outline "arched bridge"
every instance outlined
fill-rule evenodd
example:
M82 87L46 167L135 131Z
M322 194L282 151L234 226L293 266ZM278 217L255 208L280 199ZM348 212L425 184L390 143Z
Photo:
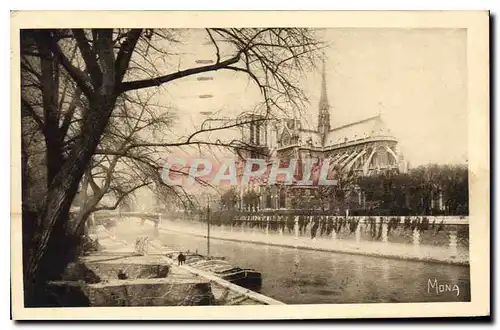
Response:
M119 220L124 217L134 217L142 219L143 221L148 220L156 223L157 227L161 222L161 213L139 212L127 212L105 211L101 211L99 212L94 212L91 217L91 222L95 223L95 221L100 222L113 219L120 221Z

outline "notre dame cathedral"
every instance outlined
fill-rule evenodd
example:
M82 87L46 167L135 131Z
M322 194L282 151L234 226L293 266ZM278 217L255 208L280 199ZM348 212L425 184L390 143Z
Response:
M330 159L330 165L345 173L355 176L367 176L378 173L390 171L397 172L406 172L408 168L407 164L397 147L398 141L379 114L354 122L338 126L332 125L325 68L323 63L321 91L318 109L317 126L313 129L305 128L300 118L286 118L276 121L255 121L245 127L243 137L246 142L259 148L270 158L287 159L291 158L300 159L312 158L323 159ZM253 190L258 192L261 197L260 209L273 209L294 208L291 196L292 190L301 189L300 200L305 201L315 199L315 187L296 187L277 184L272 186L262 184L242 188L242 193ZM363 204L363 194L355 187L350 187L346 194L353 198L358 200L359 204Z

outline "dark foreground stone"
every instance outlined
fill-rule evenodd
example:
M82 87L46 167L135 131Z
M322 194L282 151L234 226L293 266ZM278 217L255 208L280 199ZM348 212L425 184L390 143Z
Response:
M170 266L160 257L148 256L120 255L99 255L84 258L68 266L60 281L49 282L46 294L50 307L78 307L107 306L182 306L211 305L216 304L209 281L185 273L171 272Z
M167 278L170 268L167 264L150 264L128 263L92 262L76 262L69 265L62 277L62 280L69 281L77 281L82 280L88 283L97 283L105 280L126 279L153 278Z
M125 280L114 280L92 284L88 284L83 282L63 281L51 282L49 285L49 291L55 304L59 306L71 307L124 306L188 306L211 305L215 303L215 299L212 293L209 282L200 280L175 279L146 279Z

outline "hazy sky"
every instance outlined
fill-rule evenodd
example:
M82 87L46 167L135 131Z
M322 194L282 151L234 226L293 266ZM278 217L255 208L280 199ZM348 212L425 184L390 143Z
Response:
M330 46L325 50L329 101L331 108L331 125L334 127L371 116L381 112L389 127L400 141L399 145L405 156L413 165L432 163L463 163L467 157L467 139L466 30L442 29L350 29L330 29L318 32ZM224 116L233 117L241 111L250 109L259 97L258 91L244 75L226 71L204 75L215 79L210 81L197 80L199 76L186 78L169 85L165 90L163 100L176 108L180 119L175 129L179 134L191 132L201 119L200 111L221 111ZM193 66L196 59L215 59L212 46L204 45L199 34L190 33L194 42L187 42L179 48L179 56L170 60L180 68ZM320 72L312 72L304 78L302 85L310 101L305 120L313 127L316 123L321 77ZM212 98L198 98L205 94L210 94Z

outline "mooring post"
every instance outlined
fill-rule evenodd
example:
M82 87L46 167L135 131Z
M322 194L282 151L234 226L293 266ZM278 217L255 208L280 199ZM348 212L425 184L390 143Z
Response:
M331 234L331 238L334 240L338 239L337 238L337 234L336 229L334 224L332 230Z
M382 242L387 243L388 243L388 224L384 219L383 217L379 217L379 219L382 223Z
M455 231L450 231L449 234L449 247L450 255L452 256L456 256L457 254L457 232Z
M420 245L420 233L418 228L416 226L413 231L413 245L415 250L418 250Z

